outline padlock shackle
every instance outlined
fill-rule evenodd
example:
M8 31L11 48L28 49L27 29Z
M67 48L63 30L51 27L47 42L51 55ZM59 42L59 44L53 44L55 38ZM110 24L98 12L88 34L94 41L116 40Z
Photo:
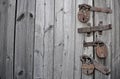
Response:
M93 63L92 57L91 59L87 54L86 56L85 54L81 56L80 59L82 62L82 63L86 63L87 60L90 60L89 63Z

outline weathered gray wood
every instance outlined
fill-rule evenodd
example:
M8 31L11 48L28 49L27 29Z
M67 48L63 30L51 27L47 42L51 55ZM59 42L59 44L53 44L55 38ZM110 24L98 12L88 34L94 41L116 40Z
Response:
M53 63L54 59L53 61L54 52L54 48L53 45L54 47L53 43L54 45L53 40L54 36L53 38L54 24L54 0L45 0L45 6L44 10L45 8L45 13L44 18L45 16L44 32L45 33L44 36L44 66L43 64L44 68L44 79L53 79L53 71L54 61Z
M14 50L14 30L15 18L15 14L16 0L8 0L7 4L8 4L7 20L7 32L6 30L7 34L6 36L7 38L6 37L7 41L6 44L7 42L7 48L6 51L7 49L6 60L6 72L5 76L6 74L6 79L13 79L13 65L14 61L13 63L14 53L13 54ZM3 79L2 77L1 79Z
M86 34L80 34L77 32L77 28L86 27L90 27L85 24L78 21L77 15L78 11L78 5L84 3L88 4L93 5L93 0L36 0L36 8L35 5L35 0L17 0L17 18L22 14L23 14L23 18L21 18L17 19L15 29L14 28L15 20L14 22L15 16L15 10L16 0L0 0L0 78L3 79L13 79L13 74L15 79L33 79L33 75L35 79L93 79L93 75L86 75L82 74L81 66L82 64L80 60L80 55L85 54L89 55L89 56L93 57L93 48L91 47L83 47L83 41L93 41L93 34L89 37L86 36ZM119 58L120 52L119 54L120 48L120 25L119 21L120 15L119 11L120 9L120 1L118 0L94 0L94 3L96 7L108 7L112 8L112 14L108 14L95 12L95 16L93 16L92 11L91 14L91 18L89 22L90 22L92 26L93 24L98 25L99 21L103 21L103 24L107 24L111 23L113 28L111 29L113 30L105 31L104 31L102 36L98 35L98 33L95 33L95 40L99 40L104 41L108 48L108 55L107 59L103 60L99 59L96 55L96 53L94 54L96 60L104 65L108 66L112 71L110 75L108 76L103 75L103 74L96 70L95 72L94 79L119 79L120 77L119 72L120 74L120 56ZM34 36L34 20L35 22L35 39ZM33 65L33 50L34 52L34 68ZM14 41L14 30L16 30L15 39ZM13 53L15 49L15 58ZM94 22L92 17L95 17ZM14 63L14 67L16 68L13 68L13 62ZM15 73L14 75L13 73L13 69ZM33 68L34 70L34 76L33 73ZM34 42L34 38L35 40L35 45ZM13 49L14 45L15 43L15 48L14 47ZM35 50L32 49L35 48ZM32 46L34 45L35 47ZM35 13L36 10L36 14Z
M64 59L63 61L64 46L64 23L63 25L64 21L64 0L55 0L55 23L54 38L54 79L61 79L63 74L63 63Z
M63 27L64 41L63 58L63 61L62 70L63 68L62 73L62 79L74 79L74 55L75 51L74 53L75 49L74 51L75 43L74 45L75 41L74 42L75 38L75 1L73 0L64 0L64 4L63 13L64 11L63 20L64 21L63 23L64 29Z
M54 60L54 79L73 79L74 63L74 39L75 23L75 1L69 0L60 1L62 0L56 0L55 13L55 45Z
M44 77L43 78L44 74L43 76L44 72L43 69L44 65L43 67L44 61L44 27L45 23L44 25L45 21L45 9L44 11L45 5L44 4L44 0L36 0L36 11L35 26L35 43L34 47L35 45L34 50L35 48L34 53L34 79L43 79Z
M80 56L83 54L86 54L92 57L93 57L93 49L94 48L90 47L85 48L87 47L83 47L83 42L85 41L90 42L88 41L93 41L93 35L92 33L90 37L85 36L87 35L85 34L81 34L83 33L79 34L77 31L77 29L83 27L90 27L86 25L88 24L85 24L78 21L78 19L77 15L79 10L78 5L81 4L85 4L83 3L88 4L92 6L93 1L91 0L76 0L76 35L75 42L76 40L75 53L75 79L93 79L93 75L89 75L88 77L88 75L84 75L82 72L81 68L82 64L80 60ZM93 24L93 20L92 13L91 11L91 15L89 23L91 23L92 26Z
M13 79L13 48L14 42L13 44L14 36L14 26L15 10L15 0L5 0L7 1L3 0L0 0L0 79L6 79L10 78L8 79Z
M17 79L32 79L33 77L33 47L34 43L33 45L34 41L34 23L35 13L34 15L35 9L35 0L17 0L17 16L16 20L17 18L16 26L15 47L15 67L14 71L15 69L14 73L15 71L14 78Z
M53 37L54 23L54 0L37 0L36 3L36 20L35 24L36 22L35 37L35 45L34 60L34 71L35 71L34 75L34 79L53 79L53 68L54 64L53 61L54 63L53 57L54 55L53 46L54 48L53 43L54 45L53 41Z
M70 0L66 0L60 1L62 0L56 0L55 5L56 3L55 10L55 45L54 60L54 79L74 79L74 41L75 25L75 1Z
M7 26L6 24L7 22L7 6L2 4L4 3L3 2L5 1L1 0L0 3L0 78L1 78L5 79L6 75L5 74L6 68L5 70L6 63L5 59L6 61L5 57L7 53L6 49L8 48L5 46L7 46L6 41L7 41L6 37L6 33L7 29L6 30ZM6 2L7 2L7 1L6 0Z
M95 57L96 60L106 66L111 69L111 48L112 50L111 45L111 35L112 31L110 30L106 30L108 31L104 31L102 35L100 35L97 33L96 32L94 38L95 36L95 40L99 40L104 42L107 46L108 50L108 55L106 59L100 59L96 56ZM95 16L93 17L95 17L94 21L95 23L93 24L98 25L101 20L105 26L106 23L107 24L111 24L112 22L111 18L112 20L111 16L112 14L101 13L99 12L95 12ZM94 0L94 3L96 7L98 7L107 8L107 7L111 8L111 0ZM95 73L95 79L111 79L111 74L107 76L96 70ZM114 27L113 24L112 27ZM96 53L94 54L96 55Z
M112 11L113 9L112 18L112 23L113 27L112 34L112 51L111 49L112 53L112 57L111 55L112 63L112 78L110 79L119 79L120 77L119 72L120 74L120 67L119 69L120 65L120 20L119 22L120 16L120 11L119 13L120 7L120 1L118 0L113 0L115 1L112 0Z

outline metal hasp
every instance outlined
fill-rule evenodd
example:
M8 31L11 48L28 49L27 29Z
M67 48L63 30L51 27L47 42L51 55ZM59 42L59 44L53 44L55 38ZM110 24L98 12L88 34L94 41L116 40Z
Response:
M102 59L107 57L108 53L108 49L105 43L101 41L98 41L94 42L84 42L83 45L85 47L91 46L95 46L95 50L96 54L99 58L103 58Z
M80 4L79 7L78 18L80 22L85 23L89 21L90 17L90 11L97 12L110 13L112 13L112 10L108 8L105 8L93 7L87 4Z
M78 28L78 33L87 33L88 35L89 36L91 32L96 32L97 30L99 34L102 35L102 31L108 30L112 29L112 25L111 24L105 25L101 24L103 23L101 22L97 25L99 26L95 26L91 27L92 26L88 27Z
M100 46L104 45L104 42L100 41L96 41L92 42L84 42L83 45L84 47L95 46L100 45Z
M109 68L107 68L107 67L99 63L97 61L86 55L83 55L80 57L80 59L82 62L83 65L82 65L82 70L84 74L89 75L89 74L85 74L88 73L90 70L93 70L94 71L93 69L95 69L106 75L109 75L111 71L110 70ZM90 62L90 64L94 64L90 67L84 65L84 64L90 65L87 62ZM84 73L85 70L86 72ZM94 66L93 68L92 66ZM89 60L89 61L86 60ZM87 61L87 62L86 61ZM85 67L84 66L85 66Z

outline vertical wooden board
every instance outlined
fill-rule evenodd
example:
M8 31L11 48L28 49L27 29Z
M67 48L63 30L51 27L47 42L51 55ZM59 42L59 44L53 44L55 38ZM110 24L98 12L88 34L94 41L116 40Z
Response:
M120 67L119 69L120 63L120 52L119 54L120 48L120 34L119 36L120 32L120 26L119 28L120 24L119 19L120 15L119 10L120 10L120 6L118 5L120 5L120 1L118 0L113 0L115 1L112 0L112 11L113 9L112 18L112 23L113 27L112 34L112 78L110 79L119 79L120 77L119 72L120 74Z
M27 54L26 58L28 66L25 66L29 69L27 69L28 77L27 75L26 79L33 79L33 76L34 72L33 74L34 71L33 66L34 68L34 63L33 59L34 55L33 52L34 54L34 41L35 37L34 39L35 35L34 37L35 33L35 28L34 30L35 26L35 5L36 3L35 2L37 1L33 0L28 0L28 13L27 24L28 28L27 26L26 36L27 34L26 39L26 56Z
M63 61L62 70L62 74L61 79L74 79L74 52L75 54L74 49L75 45L74 47L75 43L74 45L75 35L75 0L64 0L64 6L63 13L64 11L63 19L64 23L63 21L63 27L64 25L63 29L64 33L63 31L64 37L64 41L63 56Z
M108 31L103 31L103 34L101 35L99 35L96 31L95 36L95 40L98 41L96 40L102 41L107 45L108 51L108 55L106 59L100 59L96 56L96 52L95 55L95 59L100 63L106 66L110 69L111 69L111 50L112 48L111 43L111 39L112 31L110 30L106 30ZM109 24L113 23L112 22L111 18L112 20L111 15L113 14L108 14L99 12L95 12L95 17L94 22L96 23L94 23L96 27L98 25L101 20L103 23L103 25ZM94 0L94 6L104 8L111 8L111 0ZM95 79L111 79L111 74L107 76L96 70L95 73ZM113 25L112 27L114 27Z
M42 1L37 0L36 3L36 20L35 24L36 22L35 31L35 44L34 59L34 79L40 79L38 78L45 79L53 79L53 55L54 57L53 45L54 44L53 41L54 36L53 38L54 22L54 0L51 1L47 0L40 0Z
M5 67L6 65L6 59L5 58L7 53L6 49L7 49L6 45L7 47L6 41L7 41L6 37L7 29L6 30L7 26L6 23L7 25L7 5L3 5L3 2L5 1L1 0L0 3L0 8L1 6L0 11L0 78L1 78L5 79L6 77L5 73L6 69ZM6 0L5 2L7 2Z
M118 26L116 26L116 22L117 22L117 20L119 19L119 12L116 12L117 10L119 10L119 7L118 6L120 5L118 4L118 0L116 0L114 1L112 0L112 26L114 27L112 28L112 54L111 54L112 56L111 56L112 58L111 59L112 59L112 63L111 66L112 66L112 69L111 70L112 70L112 74L111 75L112 75L111 79L113 79L114 78L117 79L117 74L116 74L117 71L116 69L117 67L116 67L116 59L118 59L117 56L115 56L116 55L116 44L115 43L116 43L116 36L118 36L116 35L116 27L118 27L119 26L119 24L117 24ZM116 2L117 1L117 2ZM119 22L118 22L119 23ZM117 29L118 29L118 28ZM118 43L117 44L118 44Z
M14 78L17 79L32 79L33 77L33 47L34 39L33 41L34 37L33 39L34 35L34 17L35 19L34 15L35 1L31 0L32 1L25 0L27 1L22 0L18 0L17 3L17 17L16 28L15 49L15 71L14 71L15 73Z
M44 10L45 8L45 13L44 18L45 16L44 20L45 18L44 30L44 34L45 32L44 37L44 62L43 67L44 65L44 71L42 72L44 72L43 76L44 74L44 79L53 79L53 72L54 60L53 56L54 58L54 44L53 39L54 41L54 35L53 37L54 33L53 35L54 31L54 0L45 0L45 4L44 2L45 6Z
M5 0L7 1L1 0L0 3L0 79L8 79L9 76L9 79L13 79L13 47L14 43L13 45L14 35L14 21L15 15L14 17L15 11L15 0L12 0L12 2L11 4L11 0Z
M35 43L34 47L35 45L34 50L35 48L34 53L34 79L43 79L43 73L44 75L43 69L44 60L43 62L44 59L44 24L45 26L44 21L45 23L44 19L45 11L44 12L45 5L44 4L44 0L36 0L36 12L35 27Z
M54 35L54 79L61 79L62 74L63 70L62 72L63 60L64 62L63 57L64 42L64 24L63 26L64 20L64 16L63 18L64 14L64 0L55 0L55 25L54 32L55 30Z
M84 41L89 42L93 41L93 34L91 33L90 37L87 37L87 35L82 33L80 35L77 30L78 28L89 27L90 27L90 26L87 26L87 23L84 23L79 22L78 18L77 14L78 15L79 8L78 7L79 4L88 4L92 6L93 2L93 0L76 0L76 32L75 36L76 34L75 43L75 78L73 79L93 79L93 75L86 75L82 73L82 69L81 68L82 64L80 60L80 56L84 54L89 55L87 56L93 57L93 47L86 47L88 48L84 47L83 46ZM88 23L91 23L91 26L92 28L93 22L93 14L91 11L90 21Z
M16 0L8 0L7 4L8 2L8 11L7 16L8 14L7 18L8 22L7 20L7 33L6 37L7 41L6 44L7 42L7 48L6 61L6 79L13 79L13 57L14 47L13 49L14 45L14 30L15 18L15 14Z
M66 0L62 1L60 0L56 0L55 5L56 5L55 8L55 16L56 14L55 19L55 45L54 60L54 79L73 79L74 67L74 40L75 24L75 1Z
M7 41L6 36L6 32L7 28L6 30L7 26L6 25L7 21L6 23L7 19L7 7L4 5L3 4L4 1L2 0L0 2L0 8L1 6L0 11L0 78L4 78L5 79L5 75L6 77L5 73L6 69L5 71L5 62L6 64L5 60L5 56L7 51L5 50L7 49L6 46L6 39ZM7 1L6 0L6 2L7 2Z

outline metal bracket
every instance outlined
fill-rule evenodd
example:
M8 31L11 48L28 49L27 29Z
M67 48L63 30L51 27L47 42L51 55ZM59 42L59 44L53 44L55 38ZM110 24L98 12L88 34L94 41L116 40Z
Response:
M112 10L109 8L105 8L93 7L87 4L80 4L79 7L78 18L80 22L85 23L89 21L90 17L90 11L97 12L110 13L112 13Z
M104 45L104 42L100 41L96 41L94 42L84 42L83 45L84 47L93 46L97 46L99 43L100 46Z
M78 28L78 33L87 33L89 36L91 32L96 32L97 30L99 34L102 35L102 31L108 30L112 29L112 25L110 24L106 25L102 25L101 21L98 26L97 26L90 27Z

